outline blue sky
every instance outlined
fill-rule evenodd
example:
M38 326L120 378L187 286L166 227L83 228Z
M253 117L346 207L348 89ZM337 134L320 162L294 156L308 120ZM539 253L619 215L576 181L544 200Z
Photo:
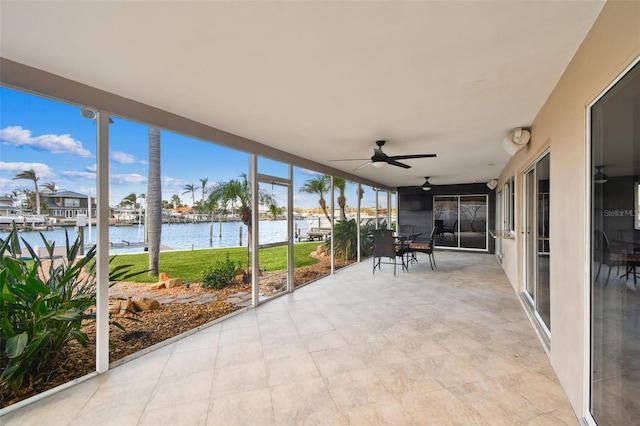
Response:
M64 189L86 194L96 195L96 133L95 122L81 116L79 107L0 87L0 194L7 194L16 189L33 189L31 181L11 179L23 170L33 169L40 178L38 184L54 182L59 190ZM192 205L191 193L183 194L185 185L190 184L201 187L200 179L208 178L207 188L219 181L237 178L248 169L248 154L169 132L161 131L161 166L163 199L170 200L173 194L178 194L184 204ZM146 193L148 165L148 127L123 118L113 117L114 122L110 127L110 204L115 205L132 192L139 194ZM308 179L318 175L314 172L294 167L294 207L317 207L317 196L300 193L298 189ZM271 161L259 161L259 171L266 174L283 175L284 166ZM375 206L375 196L371 188L366 188L362 206ZM349 185L346 194L348 204L355 207L355 185ZM274 196L284 205L284 194L275 191ZM196 202L201 199L202 193L200 188L195 195Z

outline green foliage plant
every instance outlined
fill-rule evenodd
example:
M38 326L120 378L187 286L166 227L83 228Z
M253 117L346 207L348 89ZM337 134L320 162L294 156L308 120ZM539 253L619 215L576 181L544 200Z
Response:
M46 382L60 366L65 354L65 346L72 338L85 347L88 342L88 335L80 329L87 321L95 320L95 313L97 282L96 276L95 247L89 249L85 256L80 256L81 242L78 238L71 245L66 235L66 254L53 262L55 243L50 243L40 234L47 252L47 259L52 259L47 265L24 239L21 239L33 260L27 262L21 258L21 249L15 225L5 240L0 239L0 396L4 402L27 381L24 385L33 387ZM109 279L112 284L136 274L129 273L129 265L121 265L112 269Z
M231 283L240 269L240 264L230 260L228 252L225 259L216 261L207 273L206 272L202 279L202 286L206 288L222 289Z
M334 247L335 255L346 260L357 260L358 234L358 229L356 219L338 221L334 226ZM361 256L364 258L371 256L372 250L372 233L375 226L374 224L360 226L360 238ZM330 250L332 240L328 239L325 243L325 249Z

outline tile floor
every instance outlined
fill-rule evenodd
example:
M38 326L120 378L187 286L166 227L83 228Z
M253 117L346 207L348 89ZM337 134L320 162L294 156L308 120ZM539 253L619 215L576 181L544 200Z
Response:
M435 254L438 268L432 272L426 255L415 265L394 277L391 264L372 275L369 260L222 322L49 397L1 417L2 425L177 425L450 425L575 425L579 424L513 291L493 255L439 251Z

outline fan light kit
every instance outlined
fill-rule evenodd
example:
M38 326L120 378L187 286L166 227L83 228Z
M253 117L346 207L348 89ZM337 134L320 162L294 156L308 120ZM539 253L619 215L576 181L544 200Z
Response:
M427 191L431 190L431 186L429 182L429 177L425 177L425 183L421 186L422 190Z
M608 176L602 172L602 168L605 166L595 166L595 168L599 171L594 175L593 182L596 184L603 184L607 182L608 180Z
M353 170L356 171L369 165L372 165L377 168L385 167L388 164L407 169L411 168L410 165L402 163L398 160L429 158L436 157L436 154L420 154L406 155L388 156L382 151L382 147L387 142L383 140L376 141L377 148L374 148L374 154L368 159L364 158L360 159L352 159L330 160L331 161L368 161Z

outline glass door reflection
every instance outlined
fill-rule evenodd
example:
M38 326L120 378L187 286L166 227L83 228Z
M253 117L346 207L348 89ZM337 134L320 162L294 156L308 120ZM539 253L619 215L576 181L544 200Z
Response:
M457 248L487 250L488 233L487 224L488 204L486 195L457 195L455 196L434 196L434 206L433 210L434 216L435 240L436 246Z

